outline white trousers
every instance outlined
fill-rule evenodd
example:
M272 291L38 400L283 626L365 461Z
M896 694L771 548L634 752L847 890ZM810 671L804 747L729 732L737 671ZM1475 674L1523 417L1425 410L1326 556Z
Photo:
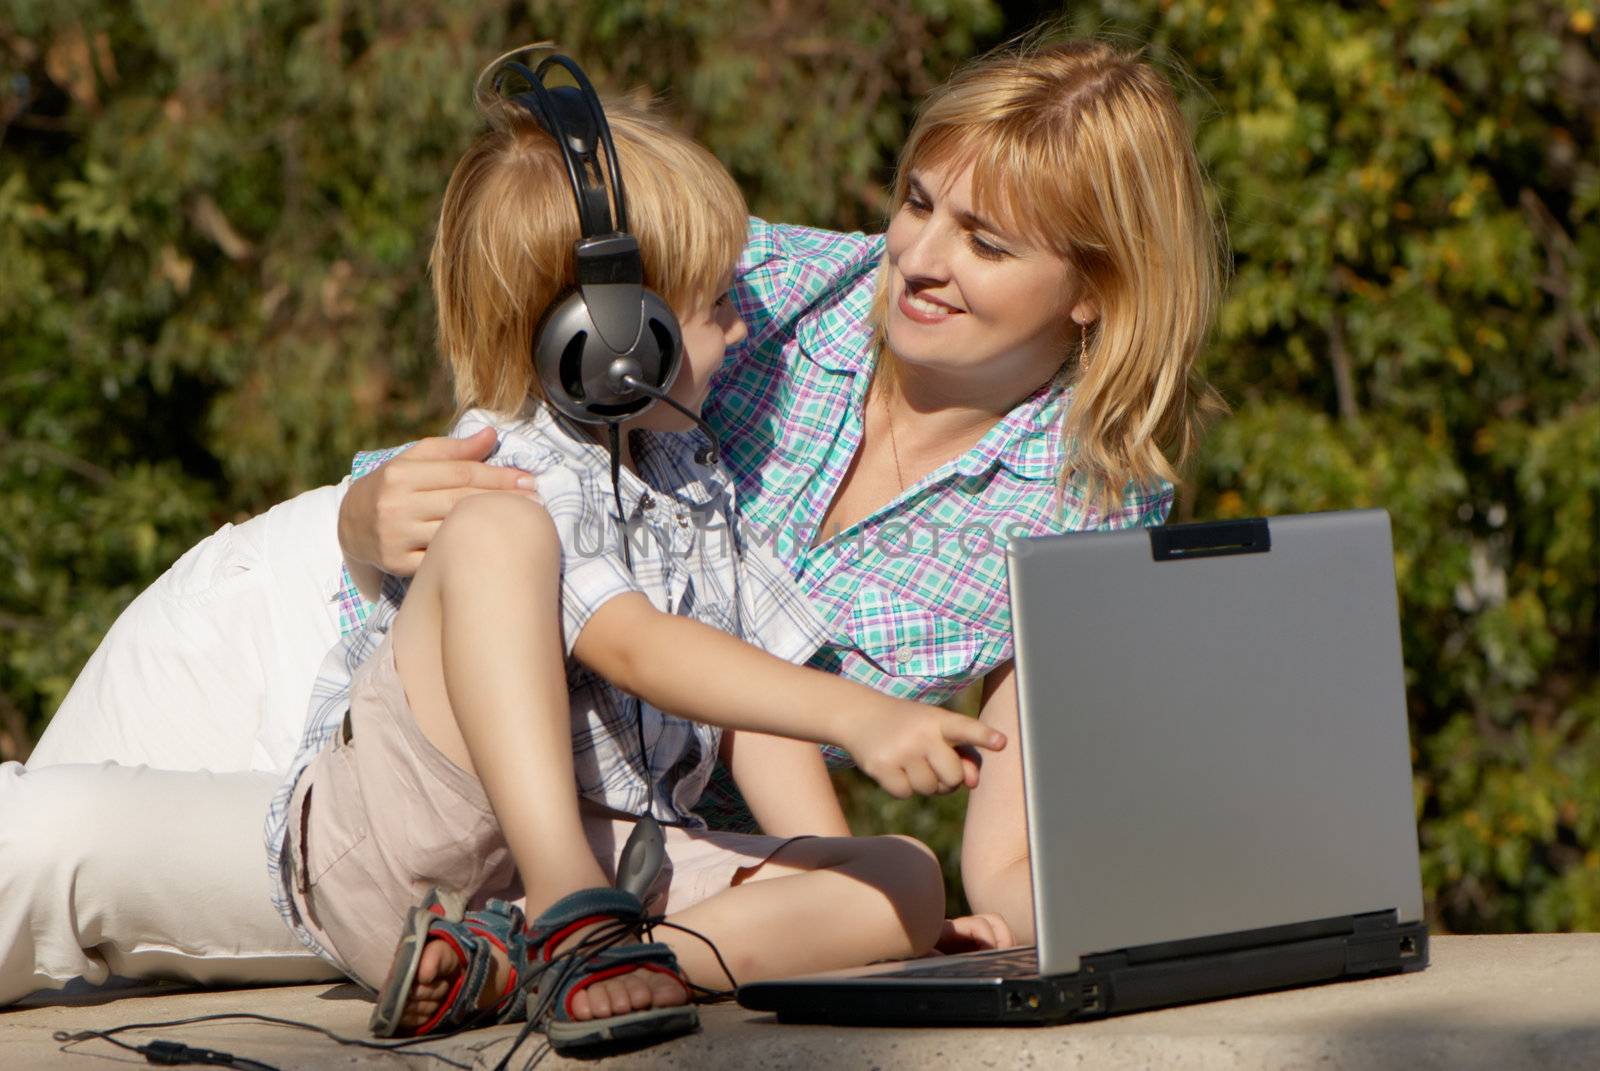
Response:
M27 764L0 764L0 1004L80 978L96 985L112 977L173 978L216 984L329 979L338 973L298 944L268 902L263 827L266 805L298 743L313 678L324 654L337 639L336 592L341 559L335 532L342 485L312 490L240 525L227 525L188 552L119 616L58 710Z

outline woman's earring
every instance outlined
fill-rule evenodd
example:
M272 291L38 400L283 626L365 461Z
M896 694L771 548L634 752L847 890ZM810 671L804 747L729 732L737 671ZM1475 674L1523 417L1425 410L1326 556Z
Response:
M1079 365L1081 371L1086 366L1088 360L1087 343L1087 325L1079 324L1080 330L1080 360Z

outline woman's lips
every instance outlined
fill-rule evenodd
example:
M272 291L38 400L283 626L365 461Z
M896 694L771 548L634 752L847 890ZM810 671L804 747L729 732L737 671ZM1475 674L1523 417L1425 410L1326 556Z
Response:
M903 288L897 303L900 313L912 322L927 325L941 324L961 311L930 298L924 297L913 297L908 288Z

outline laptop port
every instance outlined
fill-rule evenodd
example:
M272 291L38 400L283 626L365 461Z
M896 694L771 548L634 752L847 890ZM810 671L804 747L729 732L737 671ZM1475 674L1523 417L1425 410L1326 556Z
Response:
M1089 1012L1101 1010L1100 987L1099 983L1090 983L1083 987L1081 993L1081 1011Z
M1417 944L1415 938L1410 936L1402 937L1400 944L1400 953L1402 957L1407 957L1416 956L1418 952Z
M1016 992L1008 992L1006 996L1006 1006L1008 1011L1020 1012L1026 1010L1037 1011L1041 1005L1040 997L1036 994L1024 994Z

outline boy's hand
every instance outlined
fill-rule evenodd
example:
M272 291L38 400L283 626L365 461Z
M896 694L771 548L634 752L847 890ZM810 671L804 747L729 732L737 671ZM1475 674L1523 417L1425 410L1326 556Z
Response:
M997 751L1006 745L1005 735L972 718L907 701L890 700L852 719L846 740L840 741L862 770L895 798L906 798L913 794L944 794L962 787L975 788L978 781L978 763L958 753L957 748L976 747Z

